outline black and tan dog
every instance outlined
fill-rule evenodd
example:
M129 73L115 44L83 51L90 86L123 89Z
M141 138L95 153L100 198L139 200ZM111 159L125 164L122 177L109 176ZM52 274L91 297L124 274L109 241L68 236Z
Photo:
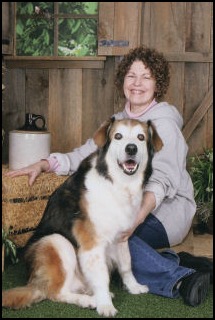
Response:
M27 244L25 257L28 264L30 273L29 280L27 286L11 289L3 292L3 307L22 308L45 299L76 304L82 307L96 308L98 313L106 317L113 316L118 312L113 305L112 298L109 288L109 273L112 266L117 268L128 291L133 294L145 293L149 290L146 286L138 284L132 274L130 256L127 242L120 242L118 238L121 233L131 227L140 208L142 200L143 189L152 171L151 161L154 153L162 148L162 142L151 122L143 123L136 120L117 120L111 119L98 129L94 136L94 140L98 146L98 150L82 161L77 171L70 177L54 192L50 198L42 218L34 234Z

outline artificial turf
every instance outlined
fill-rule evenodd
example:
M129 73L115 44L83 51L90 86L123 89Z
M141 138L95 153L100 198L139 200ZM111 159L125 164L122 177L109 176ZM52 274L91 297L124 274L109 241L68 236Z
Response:
M205 302L197 307L186 306L181 298L175 299L166 298L152 294L132 295L122 289L122 287L118 281L113 279L111 286L111 290L115 295L113 300L114 306L119 310L115 318L213 318L213 289L211 285L209 294ZM59 303L46 300L22 310L14 310L3 308L2 311L2 318L103 318L97 314L96 310L85 309L64 303ZM26 281L26 272L24 263L20 262L15 265L8 265L2 275L2 283L3 289L8 289L16 286L25 285Z

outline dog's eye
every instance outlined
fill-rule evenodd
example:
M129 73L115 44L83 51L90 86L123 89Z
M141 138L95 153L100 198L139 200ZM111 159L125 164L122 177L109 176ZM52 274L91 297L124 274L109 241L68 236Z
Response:
M116 140L118 140L122 139L122 134L120 133L116 133L114 137L115 137Z
M140 141L144 141L145 139L144 135L142 134L138 134L138 136L137 136Z

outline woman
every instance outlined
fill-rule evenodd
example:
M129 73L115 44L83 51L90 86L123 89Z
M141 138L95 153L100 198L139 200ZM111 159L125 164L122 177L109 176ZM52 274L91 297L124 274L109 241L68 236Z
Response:
M169 66L164 56L155 50L141 46L132 50L124 56L117 69L115 83L120 93L124 95L127 101L124 110L115 115L116 119L133 118L142 121L152 120L162 140L164 145L161 151L155 154L153 161L153 172L144 191L143 204L135 224L126 232L122 234L122 242L128 239L131 256L133 273L140 283L148 285L150 292L168 297L175 297L182 296L186 304L196 306L202 303L206 298L210 281L210 272L212 272L212 263L209 259L194 257L185 253L176 254L168 249L159 254L155 249L173 246L181 242L187 234L191 226L196 207L193 195L193 188L191 180L186 168L187 145L181 132L183 121L177 109L166 102L160 102L167 90L169 83ZM84 145L67 154L53 153L48 159L44 159L28 167L7 173L12 177L25 174L29 176L29 184L32 185L38 175L42 172L55 172L59 174L72 174L77 168L81 160L97 149L93 139L89 139Z

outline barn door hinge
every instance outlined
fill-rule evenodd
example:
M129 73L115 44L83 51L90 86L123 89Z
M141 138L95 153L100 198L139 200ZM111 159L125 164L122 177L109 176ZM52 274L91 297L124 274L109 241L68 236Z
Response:
M99 46L108 47L125 47L129 46L129 41L125 40L101 40L98 42Z

